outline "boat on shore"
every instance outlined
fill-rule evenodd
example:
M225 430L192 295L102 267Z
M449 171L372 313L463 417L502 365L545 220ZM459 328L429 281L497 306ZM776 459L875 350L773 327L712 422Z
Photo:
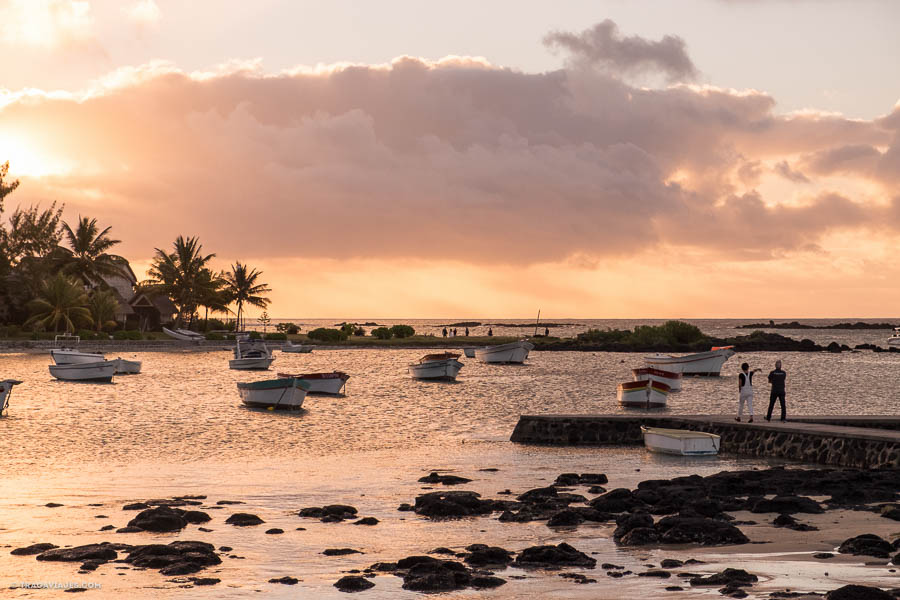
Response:
M13 387L24 382L12 379L7 379L0 382L0 416L2 416L4 411L9 407L9 399Z
M887 343L890 346L900 346L900 327L893 327L892 335L888 338Z
M651 452L688 456L718 455L720 445L720 435L696 431L660 428L641 426L645 445Z
M172 330L162 326L163 333L177 340L184 341L200 342L206 339L204 335L199 333L184 329L178 329Z
M629 408L641 408L646 409L665 408L670 387L664 383L647 379L622 383L617 386L617 398L621 406Z
M659 354L645 357L645 362L648 366L661 370L678 373L684 376L719 376L722 367L727 360L736 353L731 345L722 347L713 347L710 351L682 356L675 356L664 354Z
M424 355L419 361L408 366L408 371L414 379L433 380L441 380L454 381L464 364L458 360L461 354L448 352Z
M278 378L290 378L299 379L308 385L307 392L313 394L341 395L350 376L342 371L332 371L334 372L320 373L294 374L278 373Z
M671 391L680 391L682 387L682 381L683 377L681 373L667 371L651 367L645 367L641 368L636 368L632 369L633 380L636 381L644 380L657 381L668 385Z
M115 375L123 375L140 374L142 366L142 362L140 361L124 359L120 357L111 361L116 364L115 371Z
M234 358L229 361L229 368L236 370L267 370L275 359L266 345L262 340L249 340L237 338L234 353Z
M256 408L265 408L271 410L300 410L309 388L307 383L297 378L279 378L276 379L245 383L237 383L237 388L242 402L245 406Z
M534 345L524 340L521 340L504 344L476 349L475 354L476 358L486 363L511 364L522 364L527 358L529 353L534 347Z
M287 341L282 347L281 350L282 352L291 353L310 353L316 346L309 344L300 344L294 345L291 341Z
M49 365L50 374L57 379L65 381L74 381L111 382L116 369L116 361L102 360L93 362L64 364L58 365Z

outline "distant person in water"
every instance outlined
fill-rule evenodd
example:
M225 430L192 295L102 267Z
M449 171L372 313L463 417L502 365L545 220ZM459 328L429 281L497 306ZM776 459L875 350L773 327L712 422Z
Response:
M781 422L786 422L785 389L786 373L782 368L782 361L778 359L775 363L775 369L768 374L768 381L771 385L770 398L766 419L767 421L771 421L772 412L777 398L780 402L781 414Z
M448 335L448 331L447 328L443 328L442 333L442 334L445 339Z
M468 327L466 327L465 330L465 336L468 337L470 333Z
M753 374L761 370L759 369L749 370L749 364L745 362L741 366L742 372L738 375L739 391L739 405L738 416L734 419L740 423L745 403L747 404L749 415L748 422L753 423Z
M492 328L489 328L487 335L492 338L493 334Z
M544 335L545 337L549 337L549 328L547 327L545 327Z

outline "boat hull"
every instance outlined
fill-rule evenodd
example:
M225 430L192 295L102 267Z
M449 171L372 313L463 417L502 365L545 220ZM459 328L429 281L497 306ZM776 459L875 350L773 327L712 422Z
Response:
M900 337L892 337L887 340L887 344L891 346L900 346Z
M730 348L723 348L690 355L676 357L661 354L645 357L645 362L648 366L664 371L679 373L685 376L719 376L723 364L736 353Z
M463 348L464 355L468 358L476 358L476 349L474 348L465 348L464 350Z
M92 363L105 360L103 353L87 353L74 350L58 349L51 349L50 353L53 360L56 365Z
M647 379L623 383L617 386L617 397L621 406L629 408L640 408L644 409L665 408L667 404L667 398L669 391L669 386L661 382Z
M414 364L409 365L409 371L413 378L425 380L455 380L459 372L463 366L463 363L455 359L446 359Z
M667 384L671 391L680 391L682 386L682 381L683 377L681 373L666 371L650 367L632 369L632 374L634 381L645 380L656 381Z
M9 407L8 399L14 386L23 383L22 381L9 379L0 381L0 416Z
M476 349L475 354L476 358L485 363L514 364L519 364L524 363L528 356L530 351L534 348L533 344L523 341L519 341L510 343L478 349Z
M645 427L642 425L641 429L644 439L645 446L652 452L686 456L706 456L718 454L720 446L720 436L703 432Z
M237 386L242 403L248 407L278 410L300 410L307 393L304 385L300 380L289 378L281 379L250 383L238 383Z
M293 345L289 343L284 345L281 349L282 352L289 353L310 353L314 349L314 345Z
M49 365L50 374L57 379L65 381L83 381L106 382L112 381L116 366L115 361L99 361L91 363L83 363L60 365Z
M111 362L116 362L115 373L117 375L139 374L141 371L142 365L141 361L128 360L126 359L118 358Z
M245 358L229 359L229 368L235 370L268 370L275 359L273 358L261 357Z
M346 383L350 376L342 372L336 371L331 373L291 374L279 373L278 376L282 378L293 378L301 380L307 385L309 394L340 395L344 388Z
M163 333L177 340L186 341L199 342L204 340L205 336L193 332L189 332L185 330L171 330L165 327L162 327Z

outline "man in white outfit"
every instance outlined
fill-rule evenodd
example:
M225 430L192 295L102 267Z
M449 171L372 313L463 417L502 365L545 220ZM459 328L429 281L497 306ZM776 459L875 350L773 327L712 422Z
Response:
M745 403L746 402L748 408L749 416L748 422L753 423L753 374L759 371L760 369L749 370L749 364L745 362L741 366L742 372L738 375L739 391L739 405L738 416L734 419L740 423Z

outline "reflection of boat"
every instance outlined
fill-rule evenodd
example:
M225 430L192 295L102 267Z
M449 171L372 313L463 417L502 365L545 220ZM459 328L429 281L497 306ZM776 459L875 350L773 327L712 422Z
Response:
M199 333L184 329L179 329L171 330L165 327L162 327L162 331L167 335L175 339L183 341L190 341L197 342L205 340L205 336Z
M24 382L21 381L10 379L0 381L0 416L2 416L3 411L7 409L9 405L9 399L13 387Z
M891 337L888 337L887 344L893 346L900 346L900 327L894 327Z
M649 366L662 370L696 376L719 376L723 364L735 353L732 346L714 347L710 351L678 357L662 354L645 357L645 363Z
M408 370L414 378L419 379L446 380L455 380L458 373L464 365L458 359L460 355L456 353L444 352L445 353L430 354L426 355L420 359L418 363L409 364Z
M142 363L141 361L129 360L121 358L117 358L110 362L116 363L115 374L139 374L141 371Z
M344 372L334 371L335 372L321 373L295 374L278 373L279 378L292 378L299 379L308 385L308 393L313 394L326 394L337 395L341 393L346 383L350 376Z
M229 360L229 368L237 370L267 370L274 360L268 348L262 340L243 340L239 337L236 341L236 346L234 350L234 359Z
M505 344L476 349L475 354L478 359L486 363L522 363L526 360L530 350L534 349L534 345L524 340L517 341Z
M474 348L466 348L462 351L464 351L464 355L468 358L476 358L476 349Z
M654 452L681 455L714 455L718 453L720 446L720 436L710 433L686 430L656 428L641 426L645 447Z
M666 406L667 398L670 389L668 385L662 382L645 379L644 380L622 383L617 386L617 397L620 404L625 407L638 408L663 408Z
M281 350L282 352L291 353L309 353L313 350L315 346L307 344L307 345L300 344L296 345L291 342L292 341L288 341L282 346Z
M98 381L110 382L115 373L116 365L115 361L100 360L100 361L85 363L78 363L58 365L50 365L49 369L52 376L60 380L71 381Z
M672 391L677 391L681 390L682 378L682 374L674 372L662 370L650 367L632 369L632 373L634 381L644 380L657 381L667 384Z
M242 401L246 406L261 408L291 410L298 410L302 407L309 385L298 378L279 378L277 379L246 383L236 383Z

